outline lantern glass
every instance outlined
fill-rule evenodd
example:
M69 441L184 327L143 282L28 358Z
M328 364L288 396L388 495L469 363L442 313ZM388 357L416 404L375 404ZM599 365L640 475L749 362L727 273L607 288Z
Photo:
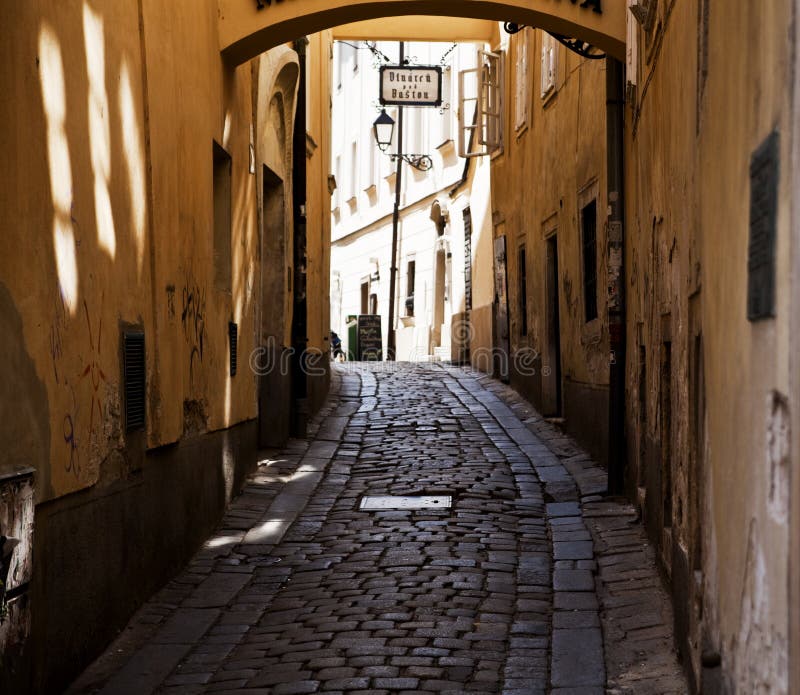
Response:
M383 108L377 119L374 121L373 128L374 137L377 145L381 151L385 151L390 146L392 141L395 122L387 113Z

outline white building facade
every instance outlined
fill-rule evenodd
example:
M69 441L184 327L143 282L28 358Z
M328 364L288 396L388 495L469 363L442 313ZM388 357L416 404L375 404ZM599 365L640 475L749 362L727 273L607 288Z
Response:
M489 157L465 159L458 156L458 72L476 66L476 45L405 42L404 51L409 65L442 65L442 107L404 107L403 153L430 156L434 166L423 172L407 163L402 164L398 230L394 317L397 360L465 359L473 262L473 216L485 219L490 209ZM335 42L333 56L332 173L336 185L332 193L331 323L348 351L347 317L362 314L380 314L385 357L389 330L389 302L393 218L397 165L388 154L398 152L398 128L386 153L379 151L373 135L373 123L379 114L379 65L399 62L399 43L377 43L372 49L364 42L353 43ZM387 113L397 122L397 107L386 107Z

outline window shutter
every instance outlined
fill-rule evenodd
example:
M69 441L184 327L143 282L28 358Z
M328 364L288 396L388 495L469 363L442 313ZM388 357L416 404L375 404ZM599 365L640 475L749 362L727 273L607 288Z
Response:
M460 157L474 157L487 155L502 147L503 136L502 83L502 55L478 50L478 68L459 71L459 133L458 152Z
M557 63L557 44L555 39L543 31L542 36L541 69L541 97L544 98L554 92L556 87Z
M525 126L527 122L528 108L528 53L527 49L528 39L527 33L524 29L517 37L516 49L517 55L517 60L515 76L515 129L519 130Z

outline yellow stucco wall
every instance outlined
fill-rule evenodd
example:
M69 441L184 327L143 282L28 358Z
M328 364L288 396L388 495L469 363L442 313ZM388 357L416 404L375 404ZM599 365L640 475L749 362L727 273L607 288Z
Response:
M3 389L18 396L7 404L1 427L8 454L1 459L4 472L31 464L38 470L37 491L41 502L125 474L130 462L122 453L132 436L124 434L120 340L122 326L137 326L145 330L147 361L147 448L173 443L188 433L224 428L257 416L255 382L246 362L254 346L259 281L257 179L250 171L250 129L256 128L251 65L225 66L218 51L216 3L144 1L141 5L111 1L77 5L31 2L7 8L10 31L3 43L2 102L3 127L0 140L9 160L2 173L2 235L10 251L0 258L0 299L8 329L2 338L14 359L2 370ZM214 286L212 143L216 141L231 155L231 284L229 292ZM228 321L239 323L238 376L228 376Z
M98 479L100 462L121 441L120 404L119 322L152 325L152 286L141 48L136 4L96 3L92 7L32 2L6 8L7 22L15 31L4 33L2 81L2 146L8 158L2 174L2 237L8 248L0 260L0 281L8 295L9 310L17 314L19 334L4 333L4 340L29 359L35 372L19 382L20 371L7 364L3 369L5 400L14 393L18 405L3 418L3 442L8 442L13 455L2 458L4 470L32 464L37 470L37 493L41 500L92 484ZM16 442L27 441L33 423L42 423L35 446L14 451ZM31 401L38 389L34 378L44 386L44 399ZM148 333L148 353L152 355L153 332Z
M493 210L507 237L510 338L512 353L529 347L542 357L541 367L553 369L547 347L547 238L557 233L559 274L558 287L561 342L561 366L564 379L593 388L608 386L608 331L605 319L606 309L605 217L606 197L605 61L586 61L556 43L557 65L554 90L542 97L541 74L542 32L526 29L509 37L505 74L506 116L503 152L493 157ZM597 320L585 322L580 208L594 199L597 207ZM526 255L527 307L527 335L522 334L519 251L524 246ZM517 98L525 98L527 116L517 122ZM527 43L527 72L522 69L523 42ZM518 79L526 84L523 92L517 88Z
M628 111L627 148L627 267L630 280L628 326L628 399L637 392L639 344L643 345L648 363L647 422L643 435L661 449L671 441L673 512L670 548L665 534L665 562L668 569L677 553L702 560L702 591L691 590L690 638L696 670L704 633L722 654L724 673L739 692L787 692L788 588L788 461L774 462L781 416L772 392L788 396L790 359L789 254L789 203L791 195L789 61L791 54L791 3L713 5L708 37L707 82L697 56L703 54L702 14L697 1L662 7L660 38L647 40L640 32L638 87L634 109ZM747 321L747 263L750 205L749 169L751 154L774 128L781 134L781 153L777 243L776 318L753 323ZM705 439L699 443L699 465L693 458L692 352L697 326L701 326L705 377ZM672 433L662 432L658 389L660 352L665 339L672 344ZM628 410L633 431L638 408ZM701 600L704 608L702 621L695 609Z
M307 241L308 343L309 349L317 351L326 357L322 365L328 365L330 322L330 250L331 228L331 198L328 186L331 155L331 63L332 39L331 32L325 31L310 36L307 52L307 67L308 71L307 92L308 113L307 120L307 200L306 205ZM320 375L310 382L312 408L319 405L327 385L327 376Z
M150 446L179 439L184 429L184 400L203 404L210 430L221 428L255 415L254 383L245 368L232 381L227 374L227 321L239 323L239 354L246 357L253 350L257 233L255 177L249 171L250 125L252 121L250 66L228 69L209 48L215 39L214 8L188 3L170 4L152 2L144 4L144 39L147 52L147 68L152 177L153 264L156 278L153 301L156 311L156 348L153 386L158 388L162 400L149 399L158 409L149 431ZM216 288L214 279L212 159L212 140L222 146L232 157L231 293ZM174 312L168 296L175 287ZM185 32L174 32L175 25L187 27Z

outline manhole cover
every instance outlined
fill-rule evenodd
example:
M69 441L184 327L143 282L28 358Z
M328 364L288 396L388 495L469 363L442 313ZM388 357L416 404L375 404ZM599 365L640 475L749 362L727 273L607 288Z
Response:
M361 499L360 510L414 509L424 509L447 508L451 507L452 503L452 497L448 495L422 495L418 496L366 496Z

